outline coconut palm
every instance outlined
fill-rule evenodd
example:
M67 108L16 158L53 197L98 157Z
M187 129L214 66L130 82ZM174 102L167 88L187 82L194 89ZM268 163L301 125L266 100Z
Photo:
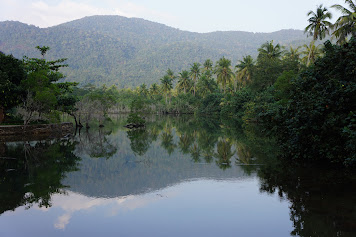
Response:
M185 94L186 94L186 90L190 88L191 86L191 79L189 77L189 72L185 70L180 73L179 74L178 79L178 83L177 85L178 89L183 89L184 93Z
M220 59L219 60L216 64L215 68L215 72L217 76L217 83L222 84L223 90L225 94L225 92L226 84L230 82L234 75L231 68L231 61L224 57Z
M171 77L172 83L176 77L174 74L174 72L170 69L168 69L166 73L166 74L170 79Z
M172 88L172 79L167 75L164 76L164 77L160 79L162 85L161 87L166 96L166 104L167 102L168 94L169 94Z
M204 97L208 94L213 92L216 90L217 86L217 85L214 79L210 77L210 79L204 72L200 78L197 84L197 86L199 94L203 96Z
M149 90L151 95L158 95L159 93L159 86L155 83L153 84L152 84Z
M212 76L213 78L213 74L212 70L208 70L206 71L205 71L203 75L208 79L213 79Z
M255 63L251 55L249 55L244 57L243 56L243 60L239 60L239 64L238 64L234 67L237 68L236 78L235 83L235 90L236 92L237 84L238 83L241 85L247 85L245 84L249 81L251 81L252 69L255 64Z
M301 48L301 46L297 46L299 47L294 48L291 46L290 45L289 50L286 50L285 57L295 59L299 59L301 53L299 52Z
M146 85L144 82L139 88L139 94L145 96L148 94L148 90Z
M203 70L204 72L208 71L212 71L213 66L213 62L209 59L208 59L204 62L203 66Z
M193 63L193 65L191 65L190 72L190 76L192 77L193 81L194 96L195 96L196 90L196 82L200 75L200 64L198 63Z
M283 47L279 44L273 45L273 40L262 44L262 46L258 49L259 53L258 58L265 57L272 60L279 60L282 55L283 51Z
M353 2L355 1L349 0L345 0L345 4L346 3L349 5L350 9L348 9L338 4L333 5L332 7L338 10L343 14L337 20L334 25L335 27L335 31L333 32L333 36L335 36L338 44L342 44L346 42L347 38L347 37L351 35L355 37L356 35L356 3Z
M322 55L322 46L320 45L316 46L314 41L313 41L308 45L304 44L304 49L302 52L303 55L306 55L302 58L302 62L303 62L308 66L314 63L316 59Z
M308 35L313 36L313 40L317 40L319 38L321 41L324 37L325 39L326 34L329 34L329 29L332 28L332 23L327 20L332 18L332 14L321 4L317 8L316 12L310 11L308 12L307 16L311 16L308 20L309 24L305 29L305 33L308 33Z

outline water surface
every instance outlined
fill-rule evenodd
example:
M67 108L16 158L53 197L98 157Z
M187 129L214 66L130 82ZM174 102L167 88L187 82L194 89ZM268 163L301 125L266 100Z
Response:
M124 118L117 117L103 129L93 129L78 132L74 138L40 141L10 142L1 144L0 211L0 236L96 236L100 235L109 236L356 236L356 188L354 175L333 170L293 166L277 159L278 152L273 140L259 137L249 131L237 129L235 125L210 119L195 119L191 117L150 117L146 130L128 130L123 128Z

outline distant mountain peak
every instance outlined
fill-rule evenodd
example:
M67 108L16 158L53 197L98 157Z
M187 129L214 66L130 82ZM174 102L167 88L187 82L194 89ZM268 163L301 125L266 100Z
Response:
M143 83L149 85L158 81L169 67L177 73L184 69L188 69L193 62L203 63L207 58L216 61L223 56L230 58L234 64L245 55L257 56L257 50L264 42L272 40L283 45L303 45L309 41L301 30L286 29L271 33L257 33L238 31L219 31L208 33L195 33L181 30L161 24L139 18L131 18L115 15L97 15L83 18L47 28L41 28L14 21L8 21L0 22L0 51L22 59L23 54L32 57L38 57L38 53L34 47L38 45L45 45L51 48L48 54L48 58L68 58L69 67L65 71L67 81L76 81L82 84L92 83L97 85L104 84L110 85L115 84L120 87L137 86Z

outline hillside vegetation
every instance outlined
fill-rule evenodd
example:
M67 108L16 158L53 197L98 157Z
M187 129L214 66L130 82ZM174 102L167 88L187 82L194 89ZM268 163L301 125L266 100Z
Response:
M81 86L90 83L97 85L116 85L120 88L137 86L143 83L150 85L164 75L167 68L171 68L174 72L178 72L185 68L189 67L191 62L198 62L202 63L209 58L214 62L224 56L231 59L234 65L246 55L257 56L257 49L261 44L271 40L282 45L303 45L308 40L303 31L295 30L283 30L272 33L256 33L232 31L230 32L194 33L180 30L160 24L137 18L129 18L118 16L92 16L48 28L42 28L11 21L0 22L0 51L6 54L12 54L19 59L25 55L32 57L38 57L38 53L34 47L38 46L49 46L52 50L45 56L50 60L61 58L68 58L69 67L62 71L66 76L65 81L79 82Z

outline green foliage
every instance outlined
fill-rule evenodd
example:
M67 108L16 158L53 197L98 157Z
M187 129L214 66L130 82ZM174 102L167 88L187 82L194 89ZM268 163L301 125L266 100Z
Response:
M254 99L254 93L248 88L244 88L230 95L226 95L222 103L220 104L221 108L221 116L224 117L232 117L236 118L240 120L244 114L245 109L245 105L249 102Z
M275 83L274 82L275 94L276 99L280 101L283 105L286 105L290 97L290 90L291 92L293 86L291 82L297 75L295 72L291 71L284 71L277 79Z
M21 82L26 79L26 75L23 64L21 61L15 58L11 55L6 55L0 52L0 99L1 97L0 103L0 107L4 108L5 111L21 103L25 93L24 89L21 86Z
M278 77L285 71L292 71L296 73L300 70L300 64L297 57L287 57L282 60L280 57L280 53L273 53L272 51L271 55L279 55L278 57L276 56L271 60L268 56L264 56L264 53L260 53L257 61L257 65L254 68L253 72L253 76L251 86L255 91L260 91L266 89L270 86L274 84Z
M199 112L205 114L220 114L221 109L220 104L222 102L223 94L219 93L214 93L207 95L202 101L200 106L199 107Z
M333 45L329 42L325 42L325 57L316 61L315 66L311 67L305 71L298 77L292 81L294 86L291 89L291 99L286 109L282 111L279 119L278 134L280 134L282 143L290 156L295 159L324 160L349 165L355 162L355 156L354 149L349 146L354 140L355 123L354 116L356 109L356 73L355 75L356 40L353 38L350 42L340 47Z

